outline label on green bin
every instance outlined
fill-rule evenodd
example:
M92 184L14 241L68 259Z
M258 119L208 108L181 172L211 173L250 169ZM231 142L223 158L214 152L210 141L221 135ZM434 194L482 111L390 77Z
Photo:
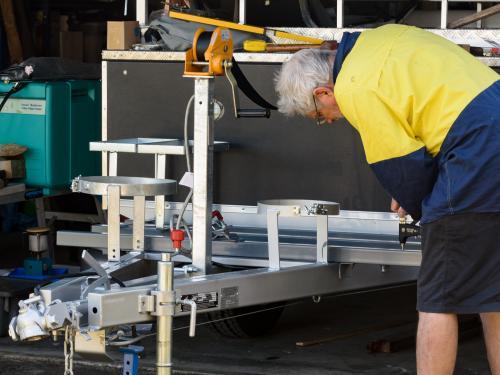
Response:
M23 99L19 99L9 98L5 104L4 108L2 109L2 113L20 114L37 115L46 115L46 100ZM0 96L0 101L2 98Z

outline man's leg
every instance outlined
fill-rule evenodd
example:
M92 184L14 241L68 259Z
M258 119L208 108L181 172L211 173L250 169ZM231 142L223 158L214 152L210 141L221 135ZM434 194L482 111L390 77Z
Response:
M491 313L481 313L480 316L482 321L484 334L487 350L490 367L493 375L500 375L500 312L495 312Z
M456 314L432 313L419 312L419 319L417 337L417 373L420 375L449 375L453 374L456 359L458 339L458 323Z

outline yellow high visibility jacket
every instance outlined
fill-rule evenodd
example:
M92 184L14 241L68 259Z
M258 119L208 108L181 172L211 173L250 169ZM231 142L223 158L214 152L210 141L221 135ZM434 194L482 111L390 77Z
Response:
M368 162L384 187L414 218L422 218L421 222L429 222L446 215L464 212L500 212L500 86L499 75L460 47L442 37L418 28L400 25L387 25L355 35L345 35L340 44L334 66L334 93L341 112L360 134Z

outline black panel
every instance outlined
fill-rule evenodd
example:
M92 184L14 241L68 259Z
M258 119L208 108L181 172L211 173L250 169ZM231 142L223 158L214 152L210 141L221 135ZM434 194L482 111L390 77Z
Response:
M254 205L258 200L274 198L304 198L340 201L342 209L378 211L387 211L390 199L377 182L366 162L359 137L355 130L343 120L320 128L311 120L300 118L287 118L274 112L270 119L234 119L230 87L225 77L218 77L215 88L216 98L225 104L225 116L215 124L215 139L231 142L231 150L215 157L214 199L216 203ZM189 97L193 94L194 84L193 79L182 78L183 67L180 63L108 62L108 139L135 137L166 137L182 138L185 109ZM255 87L267 99L274 103L273 75L279 65L242 65L242 69ZM123 155L119 157L119 174L133 176L153 176L154 164L152 155ZM184 158L176 156L167 160L167 177L179 179L185 168ZM185 190L174 199L179 202L184 199ZM244 109L250 105L242 98Z

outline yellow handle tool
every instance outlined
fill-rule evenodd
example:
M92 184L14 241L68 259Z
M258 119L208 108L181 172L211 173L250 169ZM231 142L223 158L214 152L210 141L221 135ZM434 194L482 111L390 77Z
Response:
M266 41L262 40L248 39L250 40L245 40L243 43L243 47L244 51L251 52L266 52L267 45Z
M273 36L281 38L313 44L320 44L324 41L321 39L310 37L262 27L253 26L241 24L210 18L198 16L170 10L169 15L172 18L177 19L220 27L268 36Z

